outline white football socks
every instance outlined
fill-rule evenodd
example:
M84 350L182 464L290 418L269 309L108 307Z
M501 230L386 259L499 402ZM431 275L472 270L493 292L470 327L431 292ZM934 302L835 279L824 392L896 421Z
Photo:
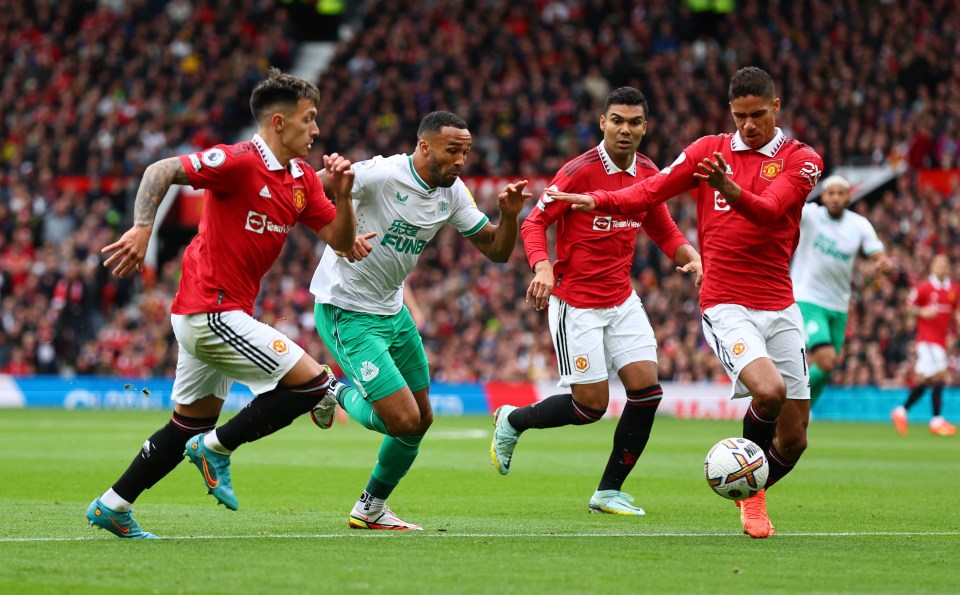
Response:
M227 449L222 445L217 437L216 430L212 430L203 436L201 439L206 447L218 453L226 455L230 455L232 451Z
M130 509L132 504L121 497L110 487L100 498L101 502L108 508L116 512L128 512Z

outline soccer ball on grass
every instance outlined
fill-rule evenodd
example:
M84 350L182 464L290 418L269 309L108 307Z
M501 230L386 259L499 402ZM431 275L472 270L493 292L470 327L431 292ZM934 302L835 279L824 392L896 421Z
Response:
M757 494L766 484L769 471L768 461L759 446L750 440L740 437L731 437L720 441L711 448L707 455L704 466L706 480L715 493L730 500L741 500Z

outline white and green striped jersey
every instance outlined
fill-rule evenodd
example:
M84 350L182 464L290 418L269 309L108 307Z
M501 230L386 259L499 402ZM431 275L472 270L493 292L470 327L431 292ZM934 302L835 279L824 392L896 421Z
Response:
M475 234L488 222L487 216L478 209L470 192L459 178L450 188L429 188L414 169L412 156L401 154L388 157L380 156L354 164L353 202L356 213L357 235L373 232L378 234L370 240L374 247L366 258L354 263L336 256L330 247L326 248L309 287L318 303L328 303L347 310L383 315L393 315L400 311L403 301L403 282L415 266L427 242L433 238L444 224L452 224L465 238Z
M854 264L859 252L868 257L885 249L869 220L847 209L839 220L831 218L825 206L809 203L803 207L799 243L792 260L791 271L795 299L799 302L812 303L831 310L842 312L847 312L851 293L851 282Z

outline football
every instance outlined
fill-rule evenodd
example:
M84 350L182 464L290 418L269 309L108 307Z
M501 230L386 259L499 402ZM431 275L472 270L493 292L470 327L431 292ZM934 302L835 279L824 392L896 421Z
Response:
M741 500L755 495L765 486L768 476L769 468L767 460L762 450L756 443L741 437L731 437L720 441L711 448L706 457L704 465L706 481L716 494L731 500Z

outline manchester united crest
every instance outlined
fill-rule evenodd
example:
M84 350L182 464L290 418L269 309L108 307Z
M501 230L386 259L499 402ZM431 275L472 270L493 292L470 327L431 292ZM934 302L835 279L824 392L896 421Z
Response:
M277 338L273 340L271 346L272 350L279 355L285 354L289 350L284 340Z
M301 210L305 207L306 201L306 195L304 187L294 187L293 192L294 205L297 210Z
M747 349L747 345L743 339L739 339L731 348L731 352L733 353L734 357L738 358L744 354Z
M590 364L587 355L579 355L574 357L574 366L578 372L584 372L589 368Z
M771 181L775 179L782 171L783 167L783 159L778 160L767 160L762 162L760 174L762 178Z

